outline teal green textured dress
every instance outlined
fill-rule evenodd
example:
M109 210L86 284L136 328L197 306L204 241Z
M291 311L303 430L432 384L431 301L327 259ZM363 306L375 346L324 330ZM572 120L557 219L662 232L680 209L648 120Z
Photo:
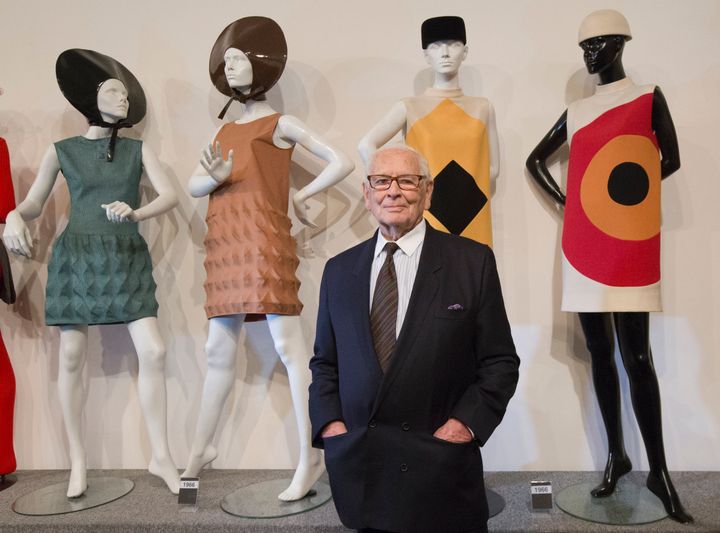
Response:
M142 141L118 137L113 162L106 161L107 139L89 139L78 136L55 143L55 149L70 192L71 210L67 227L54 243L48 269L45 312L47 325L126 323L138 319L157 315L158 304L155 298L156 285L152 276L152 265L146 242L139 233L137 222L111 223L100 205L122 200L136 210L139 203L139 185L142 172Z

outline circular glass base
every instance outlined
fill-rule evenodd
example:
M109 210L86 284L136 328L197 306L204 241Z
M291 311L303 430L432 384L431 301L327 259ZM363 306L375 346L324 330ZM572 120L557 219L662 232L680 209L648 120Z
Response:
M17 481L17 476L9 474L0 477L0 492L14 485Z
M299 500L287 502L278 499L278 495L289 486L291 479L283 478L253 484L239 489L225 497L221 503L221 508L227 513L245 518L277 518L307 512L324 504L330 500L331 494L329 485L321 481L317 482L306 496Z
M503 497L499 494L491 489L486 488L486 496L488 505L489 517L495 516L502 512L505 507L506 503Z
M598 483L589 482L571 486L560 491L555 498L556 505L566 513L581 519L592 522L617 525L632 525L649 523L657 521L668 516L661 501L645 487L623 478L618 484L614 493L609 496L600 498L592 497L590 492Z
M109 477L99 477L95 478L88 478L88 487L84 494L77 498L67 498L67 482L58 483L42 488L18 498L12 505L12 510L18 514L40 516L66 514L96 507L112 502L128 494L134 487L134 483L128 479Z

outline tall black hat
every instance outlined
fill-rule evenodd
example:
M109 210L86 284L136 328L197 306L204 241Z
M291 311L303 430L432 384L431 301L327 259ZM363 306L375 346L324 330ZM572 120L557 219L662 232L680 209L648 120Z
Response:
M221 33L214 44L209 61L209 71L212 82L219 91L231 98L218 118L222 118L233 100L244 102L250 99L257 100L265 100L265 93L276 84L284 70L287 59L287 44L281 28L273 19L260 16L252 16L239 19L227 26ZM228 48L236 48L245 53L252 66L253 76L250 92L244 95L230 87L225 76L224 67L224 55Z
M128 127L138 123L145 116L147 107L144 91L136 77L123 65L115 59L92 50L78 49L70 49L61 53L56 62L56 77L61 91L67 100L88 119L89 124L113 129L108 151L108 161L112 161L115 142L118 129ZM117 79L123 83L128 92L128 117L116 123L105 123L97 107L97 96L100 85L109 79Z
M441 16L428 19L423 22L421 28L422 49L426 49L431 43L441 40L458 40L466 44L466 33L464 21L460 16Z

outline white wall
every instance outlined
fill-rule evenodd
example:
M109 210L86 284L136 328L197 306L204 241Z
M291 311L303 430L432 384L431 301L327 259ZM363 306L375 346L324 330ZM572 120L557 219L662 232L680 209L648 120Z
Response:
M233 19L256 13L272 17L284 28L290 50L286 73L268 98L279 110L299 117L358 161L355 148L360 137L401 97L422 92L431 79L421 56L419 26L426 17L456 13L466 19L470 53L461 74L465 93L488 96L496 106L503 164L493 200L496 251L515 340L523 361L519 388L503 424L485 450L488 470L601 469L605 459L604 435L589 376L589 362L576 316L560 312L559 217L524 173L524 159L570 102L590 87L575 39L580 19L595 8L614 7L626 13L635 37L626 47L625 67L638 83L659 83L667 97L678 131L683 167L664 183L663 292L665 311L651 316L652 345L662 391L666 449L671 470L718 469L720 442L720 273L719 167L720 3L713 1L638 0L633 2L560 0L490 1L425 1L307 2L194 1L82 0L67 2L0 0L0 133L9 143L17 198L24 198L48 143L84 132L85 120L63 98L54 80L54 60L66 47L92 48L120 59L140 78L149 99L148 117L128 135L140 136L155 149L181 195L181 204L173 213L141 225L155 263L161 326L168 345L169 425L175 462L184 466L194 428L205 365L203 238L206 200L192 200L184 191L200 151L220 122L215 118L225 101L210 84L207 72L208 55L218 33ZM41 218L31 227L39 244L33 260L12 260L20 299L12 308L0 307L0 325L17 375L16 446L20 469L67 468L67 445L57 398L58 330L43 326L44 287L50 243L67 220L68 194L61 178ZM265 323L248 326L235 387L222 420L217 468L290 468L296 460L297 446L286 375L273 351ZM142 468L151 455L136 396L137 362L124 326L92 327L88 367L87 440L91 468ZM301 258L303 317L309 340L313 336L319 281L325 259L370 235L373 227L360 202L361 169L330 193L312 201L313 214L324 229L309 230L293 225ZM635 465L647 466L624 380L626 443ZM294 184L302 186L321 165L299 148L294 156ZM551 169L559 176L566 166L560 162Z

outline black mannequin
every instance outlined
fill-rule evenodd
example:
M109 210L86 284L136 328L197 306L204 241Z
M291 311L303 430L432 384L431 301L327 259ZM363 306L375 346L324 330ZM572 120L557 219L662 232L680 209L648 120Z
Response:
M592 490L593 497L602 497L612 494L620 477L631 470L632 466L624 447L620 410L620 395L617 369L613 358L614 350L613 322L623 362L629 379L633 407L644 442L650 467L646 485L662 502L670 517L679 522L690 522L694 519L683 508L667 471L662 432L660 395L649 343L649 317L647 312L580 312L579 317L591 356L593 380L608 439L609 454L602 483ZM621 59L626 39L623 35L603 35L584 40L580 44L588 73L599 76L599 86L626 78ZM566 110L528 157L526 166L531 176L556 203L565 206L565 195L548 170L546 160L567 141L567 112ZM674 126L666 101L660 89L656 87L653 94L652 111L652 125L661 151L661 178L666 178L680 167L678 144Z

